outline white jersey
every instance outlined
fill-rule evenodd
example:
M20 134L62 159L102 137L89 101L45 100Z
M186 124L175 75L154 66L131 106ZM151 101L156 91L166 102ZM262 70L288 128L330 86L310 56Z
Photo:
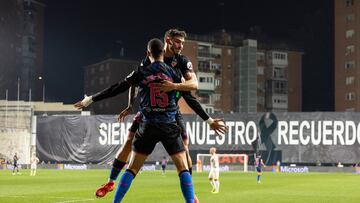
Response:
M217 154L215 154L211 156L210 161L210 166L209 179L215 179L215 180L219 179L219 159Z
M219 159L217 154L213 154L215 155L212 155L210 159L210 163L211 169L219 169Z
M39 159L35 156L36 157L32 157L30 161L31 163L31 169L36 169L37 165L37 164L39 161Z

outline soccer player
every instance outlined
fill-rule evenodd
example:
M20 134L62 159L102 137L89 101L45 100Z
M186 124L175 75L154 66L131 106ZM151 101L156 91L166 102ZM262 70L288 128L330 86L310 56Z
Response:
M259 184L261 183L260 178L262 174L262 166L265 167L267 166L264 163L262 158L261 157L260 151L259 153L255 154L255 165L257 173L257 183Z
M161 162L162 172L164 176L165 174L165 172L167 164L167 160L165 156L164 156Z
M17 171L16 174L22 175L21 174L21 172L20 174L18 164L19 156L18 158L17 153L15 153L15 155L13 157L13 168L12 175L15 175L15 167Z
M157 39L153 39L148 44L148 52L152 63L148 66L143 68L126 79L126 81L132 85L138 85L140 89L141 102L140 103L140 110L142 117L140 125L133 142L133 153L128 168L121 178L113 202L116 203L121 202L129 188L134 178L148 156L153 150L157 142L161 141L166 150L173 160L178 172L180 180L182 193L186 202L194 202L194 193L191 176L188 170L184 146L180 136L180 130L176 123L176 116L177 108L175 91L167 92L160 92L160 84L162 80L179 81L181 79L172 68L163 63L163 43Z
M195 90L197 87L197 81L196 76L193 71L191 62L184 56L179 54L182 50L186 35L185 31L180 31L176 29L170 29L165 34L164 40L165 42L165 54L164 62L175 69L179 71L186 81L180 84L176 84L169 82L162 83L162 91L169 91L173 89L183 90L177 94L177 101L182 96L189 106L204 120L210 125L210 128L214 130L217 134L224 133L226 129L225 125L222 124L222 119L212 119L204 110L199 102L186 90ZM128 158L131 151L131 147L132 141L141 121L140 112L135 117L132 126L130 127L127 139L118 152L115 159L111 170L109 179L107 183L102 185L96 192L96 197L102 197L114 189L115 181L120 173ZM116 86L113 87L96 98L86 97L82 101L75 104L75 107L83 108L89 105L94 101L98 101L105 98L117 95ZM179 110L176 116L177 121L181 128L181 133L187 152L187 159L190 173L192 173L192 162L188 152L188 141L183 120ZM118 118L119 122L124 121L125 116L132 112L132 106L134 99L135 88L131 86L129 93L129 105L125 110L121 112ZM150 64L149 58L145 58L142 63L142 68Z
M180 179L182 192L186 202L194 202L194 194L191 175L188 170L184 146L180 136L180 130L176 123L176 115L178 107L175 98L175 91L165 92L160 92L160 85L163 80L168 80L181 83L181 78L179 73L175 70L166 65L163 61L163 43L157 39L153 39L148 44L148 53L152 63L146 67L140 68L132 73L124 80L113 86L90 97L92 100L97 101L109 97L108 92L112 92L117 94L126 91L132 85L137 85L141 88L139 92L141 99L140 105L141 121L133 142L133 153L127 170L122 176L113 202L120 202L129 188L133 179L140 169L147 157L153 150L157 142L161 141L168 153L171 157L177 169ZM75 107L82 107L83 103L76 103Z
M32 155L30 162L31 162L31 167L30 176L35 176L36 174L37 165L39 162L38 156L37 158L35 151Z
M217 154L216 153L216 149L217 148L214 147L210 148L210 152L211 156L210 161L210 165L209 180L212 187L212 193L215 194L219 193L220 184L219 179L219 159Z

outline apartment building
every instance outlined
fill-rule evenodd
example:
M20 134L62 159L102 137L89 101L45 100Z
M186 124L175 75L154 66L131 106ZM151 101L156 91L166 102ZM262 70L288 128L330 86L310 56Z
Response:
M357 36L360 31L360 26L358 17L360 16L360 2L353 0L335 0L335 42L335 111L339 112L346 111L360 111L360 87L359 89L360 81L358 80L360 77L360 73L358 69L358 65L360 61L360 56L358 55L360 44Z
M248 39L240 37L232 37L223 33L221 37L214 35L204 36L190 35L184 46L183 54L190 58L193 64L198 79L199 85L198 91L194 92L205 109L208 113L257 112L273 111L280 112L302 112L302 52L297 50L292 50L287 47L281 46L274 44L266 44L254 39ZM186 105L184 101L180 101L180 107L183 113L193 113L191 109Z

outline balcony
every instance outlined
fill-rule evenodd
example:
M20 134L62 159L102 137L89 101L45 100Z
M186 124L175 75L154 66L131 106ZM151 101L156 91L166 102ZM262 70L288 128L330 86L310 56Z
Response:
M288 100L287 96L279 95L273 95L266 98L266 107L269 109L276 109L280 110L281 109L286 110L288 107Z
M213 57L212 56L210 52L211 51L206 50L208 51L202 50L201 52L199 49L198 53L198 57L211 58L215 58Z
M266 83L266 91L267 93L272 95L273 94L283 94L287 95L288 93L288 81L280 80L268 80Z
M197 72L198 84L199 82L198 90L201 91L209 91L213 92L215 89L215 73L203 72L199 72L201 71Z

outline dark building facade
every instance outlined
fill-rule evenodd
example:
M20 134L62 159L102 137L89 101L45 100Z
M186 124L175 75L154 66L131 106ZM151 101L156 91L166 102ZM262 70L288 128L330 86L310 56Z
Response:
M43 44L44 10L45 6L41 0L2 0L0 3L0 70L0 99L16 100L19 96L19 100L42 100L43 88Z
M84 93L90 95L102 90L123 79L135 69L139 64L139 62L130 60L118 59L109 58L103 61L93 64L84 67ZM127 92L117 96L94 103L90 106L88 110L95 114L118 114L122 110L127 107L128 103L128 94ZM136 106L133 112L135 113L137 110Z

